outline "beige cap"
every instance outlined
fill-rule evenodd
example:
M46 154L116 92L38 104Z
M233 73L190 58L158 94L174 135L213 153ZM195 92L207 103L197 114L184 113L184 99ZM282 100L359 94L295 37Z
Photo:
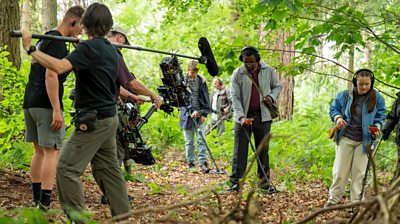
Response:
M126 42L123 44L130 45L130 43L127 37L126 33L124 29L120 27L113 27L111 30L111 32L115 33L119 33L123 35L124 35Z
M199 70L199 68L197 68L198 61L197 60L193 60L191 61L190 61L188 65L188 69Z

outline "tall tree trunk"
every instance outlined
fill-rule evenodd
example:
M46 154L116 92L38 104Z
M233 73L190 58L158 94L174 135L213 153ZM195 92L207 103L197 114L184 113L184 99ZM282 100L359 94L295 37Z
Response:
M11 53L8 56L9 61L10 61L19 69L21 63L20 52L20 42L19 38L11 38L8 33L13 30L20 30L20 17L19 0L1 0L0 9L0 23L2 28L0 30L0 47L8 46L6 50Z
M294 76L286 76L286 73L280 71L276 68L276 72L282 85L282 90L278 99L279 109L280 114L278 119L286 119L291 120L293 114L294 100ZM288 31L283 30L275 32L274 42L276 43L271 47L275 49L284 50L283 52L279 52L280 54L278 59L280 64L285 65L285 66L291 64L294 57L294 43L289 44L285 44L286 39L295 31L293 30ZM260 23L259 30L259 41L261 45L266 45L264 38L271 33L265 31L265 27L266 23ZM290 50L292 52L286 52Z
M349 53L349 57L348 68L351 72L348 72L348 79L351 80L352 80L353 76L354 68L354 52L355 48L354 45L351 45ZM353 86L352 82L348 82L348 88L351 88Z
M278 100L280 114L279 118L284 119L291 120L293 114L294 100L294 76L287 75L286 73L278 70L277 73L279 75L279 79L283 87ZM281 49L286 50L280 54L279 59L280 64L287 66L293 63L294 53L293 54L294 48L294 42L288 44L284 44L287 38L293 34L293 30L288 31L282 30L277 33L277 40L275 43L275 49ZM286 52L290 50L292 52Z
M30 9L31 9L30 5L31 1L30 0L26 0L23 2L22 13L22 29L29 29L31 24L30 13Z
M55 28L57 25L57 0L42 0L42 27L43 31L46 31Z

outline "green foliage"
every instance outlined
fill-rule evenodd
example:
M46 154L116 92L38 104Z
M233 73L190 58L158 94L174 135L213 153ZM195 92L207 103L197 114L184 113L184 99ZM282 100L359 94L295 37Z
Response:
M3 210L0 210L0 223L11 224L36 223L34 224L44 224L48 223L48 221L44 212L35 208L24 208L20 209L15 209L7 211Z
M122 173L124 174L124 178L126 181L130 181L143 183L147 181L147 179L146 179L144 174L143 173L135 174L131 174L126 172Z
M1 149L0 156L7 153L16 155L19 159L25 155L17 155L13 152L9 152L13 147L14 143L23 140L24 121L22 105L22 101L24 96L24 91L23 91L27 78L26 73L27 63L24 63L20 71L18 71L6 57L9 53L5 51L4 48L0 48L0 112L0 147ZM2 166L6 166L12 163L16 165L12 157L7 160L2 159ZM21 149L18 150L23 153Z
M178 184L177 186L176 184L176 190L179 194L184 195L188 194L189 193L187 189L185 187Z
M0 166L1 168L22 169L28 169L28 168L25 164L29 164L29 162L33 154L33 144L20 141L13 144L11 149L6 151L5 153L0 156Z
M153 182L152 182L147 185L150 187L151 187L151 193L154 194L160 194L164 191L163 190L157 183Z

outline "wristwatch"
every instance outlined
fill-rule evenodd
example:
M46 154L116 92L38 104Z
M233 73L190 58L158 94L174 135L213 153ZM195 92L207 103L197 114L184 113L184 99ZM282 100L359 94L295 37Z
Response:
M31 53L36 51L37 50L36 47L37 46L31 45L27 51L27 54L30 55L31 55Z

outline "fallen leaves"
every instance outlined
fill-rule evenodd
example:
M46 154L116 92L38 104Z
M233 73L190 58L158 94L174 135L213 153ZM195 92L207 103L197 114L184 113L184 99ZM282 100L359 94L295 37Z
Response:
M157 161L157 166L148 166L134 165L132 175L142 175L144 182L127 182L128 193L135 198L132 203L132 211L148 211L144 213L136 213L129 218L132 223L151 223L155 221L166 223L170 222L183 223L212 223L215 217L226 215L240 202L240 208L245 208L247 195L251 188L250 183L245 183L245 192L241 201L235 193L228 193L222 192L223 185L228 179L228 174L223 175L215 174L204 174L198 171L189 170L184 160L184 153L169 149L166 153L162 161ZM323 207L328 195L328 190L321 181L298 182L295 184L293 192L282 192L271 195L263 195L256 193L247 210L249 217L256 217L253 219L249 219L249 223L289 223L303 219L311 213ZM29 207L31 203L31 191L29 174L21 171L10 171L0 170L0 206L4 209L9 210L21 207ZM107 205L101 205L100 200L102 193L91 175L89 168L82 179L87 208L94 213L94 219L103 222L111 219L111 214ZM316 218L317 223L324 223L339 217L345 218L348 214L344 211L333 211ZM52 209L61 210L57 198L57 192L55 188L52 198ZM65 221L65 215L61 212L51 215L50 220ZM277 180L280 174L272 172L272 180ZM218 194L218 198L214 193L209 193L211 189ZM172 208L162 210L156 208ZM195 203L184 204L191 201ZM223 163L217 160L218 164ZM200 198L204 199L196 201Z

